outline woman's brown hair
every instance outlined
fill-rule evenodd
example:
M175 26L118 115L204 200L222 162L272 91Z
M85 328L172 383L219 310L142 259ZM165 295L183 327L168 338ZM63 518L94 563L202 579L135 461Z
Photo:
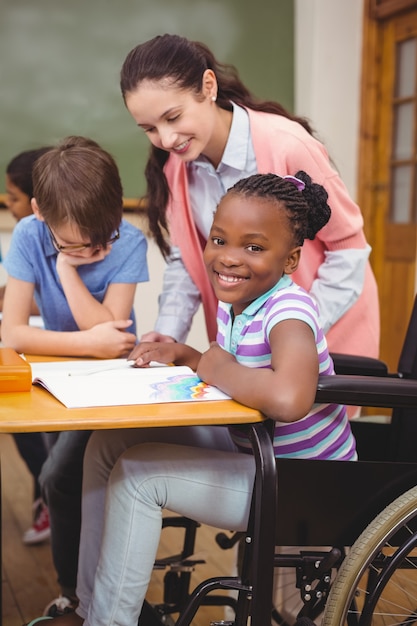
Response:
M217 105L223 109L232 110L231 100L237 104L254 110L267 112L283 116L299 123L312 135L312 130L307 120L291 114L278 102L260 100L253 95L242 82L234 65L220 63L205 44L176 35L164 34L137 46L129 53L122 66L120 84L124 101L128 93L134 92L143 80L157 81L169 79L175 87L192 91L197 95L201 94L204 70L210 69L215 73L218 85ZM169 245L166 238L168 227L166 216L166 209L170 192L163 168L170 153L151 145L150 153L145 170L147 185L148 218L150 230L164 256L169 255Z

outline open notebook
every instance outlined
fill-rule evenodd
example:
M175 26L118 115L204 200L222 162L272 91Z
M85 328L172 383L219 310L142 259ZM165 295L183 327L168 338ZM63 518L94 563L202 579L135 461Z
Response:
M222 400L230 398L215 387L205 383L187 366L170 366L155 364L148 368L134 368L124 359L111 359L109 360L81 360L31 363L33 384L40 384L68 408L78 408L171 402Z

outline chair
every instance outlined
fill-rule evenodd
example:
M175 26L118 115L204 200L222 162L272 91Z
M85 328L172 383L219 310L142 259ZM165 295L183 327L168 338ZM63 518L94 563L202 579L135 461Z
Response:
M315 619L323 609L334 577L345 558L345 547L354 545L362 533L375 526L374 520L387 507L391 512L391 503L417 485L417 415L417 302L416 298L396 373L390 373L381 361L335 354L337 376L320 376L315 400L326 403L334 402L364 407L384 407L393 409L391 422L383 425L384 434L376 447L368 445L369 432L373 436L376 425L359 418L353 425L358 443L360 460L355 463L274 458L267 422L248 427L258 468L248 530L245 536L245 547L241 576L213 578L200 584L192 594L190 601L178 619L177 626L188 626L204 597L215 589L237 589L238 600L235 626L246 626L249 613L252 624L262 626L281 622L279 613L271 607L274 566L296 568L302 608L298 616ZM411 529L413 542L417 543L417 492L411 491L413 513L396 523L401 531L398 535L393 531L393 545L402 544L405 525ZM275 546L300 546L298 553L291 555L275 554ZM311 554L301 548L312 545L329 546L326 550ZM369 576L369 584L377 602L378 594L374 589L373 577ZM394 576L397 565L395 560L386 577ZM417 616L413 608L411 617L403 622L416 621ZM375 554L369 562L360 565L365 571L373 562Z
M332 380L322 377L319 383L317 399L338 397L345 403L361 406L394 408L390 418L378 422L374 418L362 417L351 422L353 432L356 438L359 458L363 460L417 462L417 427L416 410L413 404L414 382L404 382L417 380L417 298L416 296L408 325L399 360L397 372L390 373L385 363L376 359L346 355L332 354L338 376ZM374 387L379 384L382 394L379 399ZM354 377L358 375L371 377L360 381Z

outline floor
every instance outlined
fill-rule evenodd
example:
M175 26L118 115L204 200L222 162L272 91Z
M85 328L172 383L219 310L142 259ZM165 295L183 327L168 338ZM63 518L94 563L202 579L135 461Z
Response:
M32 486L31 477L17 451L11 435L0 434L0 448L2 479L2 510L3 554L2 583L3 603L2 626L19 626L42 614L44 606L59 593L52 561L49 542L36 546L26 547L20 539L23 532L31 523L31 498ZM216 545L215 536L218 530L203 526L198 530L196 550L197 556L205 559L206 563L198 566L192 576L192 587L201 580L217 575L231 575L236 557L234 550L223 551ZM198 613L194 621L194 626L206 626L213 620L230 619L230 615L225 614L223 607L203 607ZM179 551L178 530L164 530L159 557ZM148 595L150 602L162 602L163 572L154 572Z

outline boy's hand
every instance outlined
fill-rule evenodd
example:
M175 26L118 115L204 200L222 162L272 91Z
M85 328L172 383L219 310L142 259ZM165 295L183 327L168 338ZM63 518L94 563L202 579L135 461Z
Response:
M136 341L136 336L132 333L126 331L132 325L132 320L118 320L116 321L111 321L98 324L85 332L87 337L87 345L92 356L100 358L117 358L127 356L132 350Z
M111 246L107 246L106 248L99 248L95 249L92 255L86 256L81 254L62 252L58 253L57 258L57 272L62 267L69 266L73 267L77 267L82 265L86 265L102 261L111 251Z

